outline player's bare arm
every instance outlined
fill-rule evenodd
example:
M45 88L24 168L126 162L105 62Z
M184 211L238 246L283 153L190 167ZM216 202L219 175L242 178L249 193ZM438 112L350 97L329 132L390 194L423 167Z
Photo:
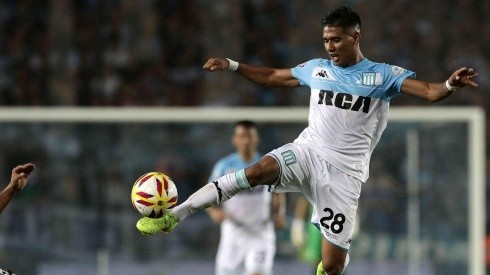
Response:
M273 193L272 196L272 214L276 230L277 229L281 229L285 227L286 223L286 198L284 193Z
M296 87L300 85L298 80L292 76L291 68L283 69L272 68L242 63L234 65L237 66L236 71L248 79L258 84L268 87ZM203 69L211 72L219 70L225 70L230 68L230 61L227 59L211 58L204 64Z
M447 82L439 83L430 83L423 81L407 78L403 83L401 89L403 93L421 98L433 102L438 102L448 97L457 90L466 86L477 87L478 85L475 81L475 77L478 75L474 69L464 67L457 70L448 78Z
M35 168L34 164L30 163L25 164L16 166L12 171L10 181L6 188L0 193L0 214L4 210L10 201L19 193L24 189L27 183L28 178L31 173Z

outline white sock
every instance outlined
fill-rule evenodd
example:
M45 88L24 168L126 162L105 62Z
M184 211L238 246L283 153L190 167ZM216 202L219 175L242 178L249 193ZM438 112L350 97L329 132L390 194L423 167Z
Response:
M171 213L175 215L179 221L181 221L190 215L202 209L219 204L227 200L243 190L251 189L249 182L246 178L244 169L243 169L235 173L230 173L218 178L217 180L207 184L191 195L186 201L172 209Z

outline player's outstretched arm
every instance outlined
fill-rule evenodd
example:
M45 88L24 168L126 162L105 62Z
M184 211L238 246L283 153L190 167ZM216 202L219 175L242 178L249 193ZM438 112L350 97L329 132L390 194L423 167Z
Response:
M295 87L299 86L299 81L295 78L293 76L290 68L286 69L280 69L265 67L242 63L227 59L215 58L211 58L204 64L203 69L211 72L228 69L236 71L248 79L258 84L268 87Z
M433 102L437 102L446 98L450 96L453 92L466 86L477 87L478 85L474 79L478 75L474 69L470 68L463 67L455 71L445 82L441 83L430 83L409 78L406 79L403 83L401 89L402 92L411 95Z
M12 171L10 183L8 185L0 194L0 214L4 210L13 197L22 191L25 187L27 183L28 178L31 173L35 168L34 164L30 163L26 163L28 164L20 165L16 166Z

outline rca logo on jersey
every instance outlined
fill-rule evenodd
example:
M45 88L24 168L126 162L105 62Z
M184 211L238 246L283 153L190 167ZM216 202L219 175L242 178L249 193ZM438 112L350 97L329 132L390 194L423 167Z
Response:
M325 80L323 79L335 80L332 76L332 74L328 70L324 68L316 67L313 71L312 73L312 77L318 79L320 79Z
M367 113L369 112L371 97L357 96L351 94L343 93L337 93L333 91L327 90L320 90L319 95L319 99L318 104L323 104L338 107L338 108L356 111L362 110L362 112Z

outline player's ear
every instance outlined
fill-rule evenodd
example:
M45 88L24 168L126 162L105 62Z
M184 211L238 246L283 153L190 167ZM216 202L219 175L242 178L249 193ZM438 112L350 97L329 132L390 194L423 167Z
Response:
M361 36L359 31L355 31L353 37L354 37L354 41L355 43L359 43L360 42L360 38Z

